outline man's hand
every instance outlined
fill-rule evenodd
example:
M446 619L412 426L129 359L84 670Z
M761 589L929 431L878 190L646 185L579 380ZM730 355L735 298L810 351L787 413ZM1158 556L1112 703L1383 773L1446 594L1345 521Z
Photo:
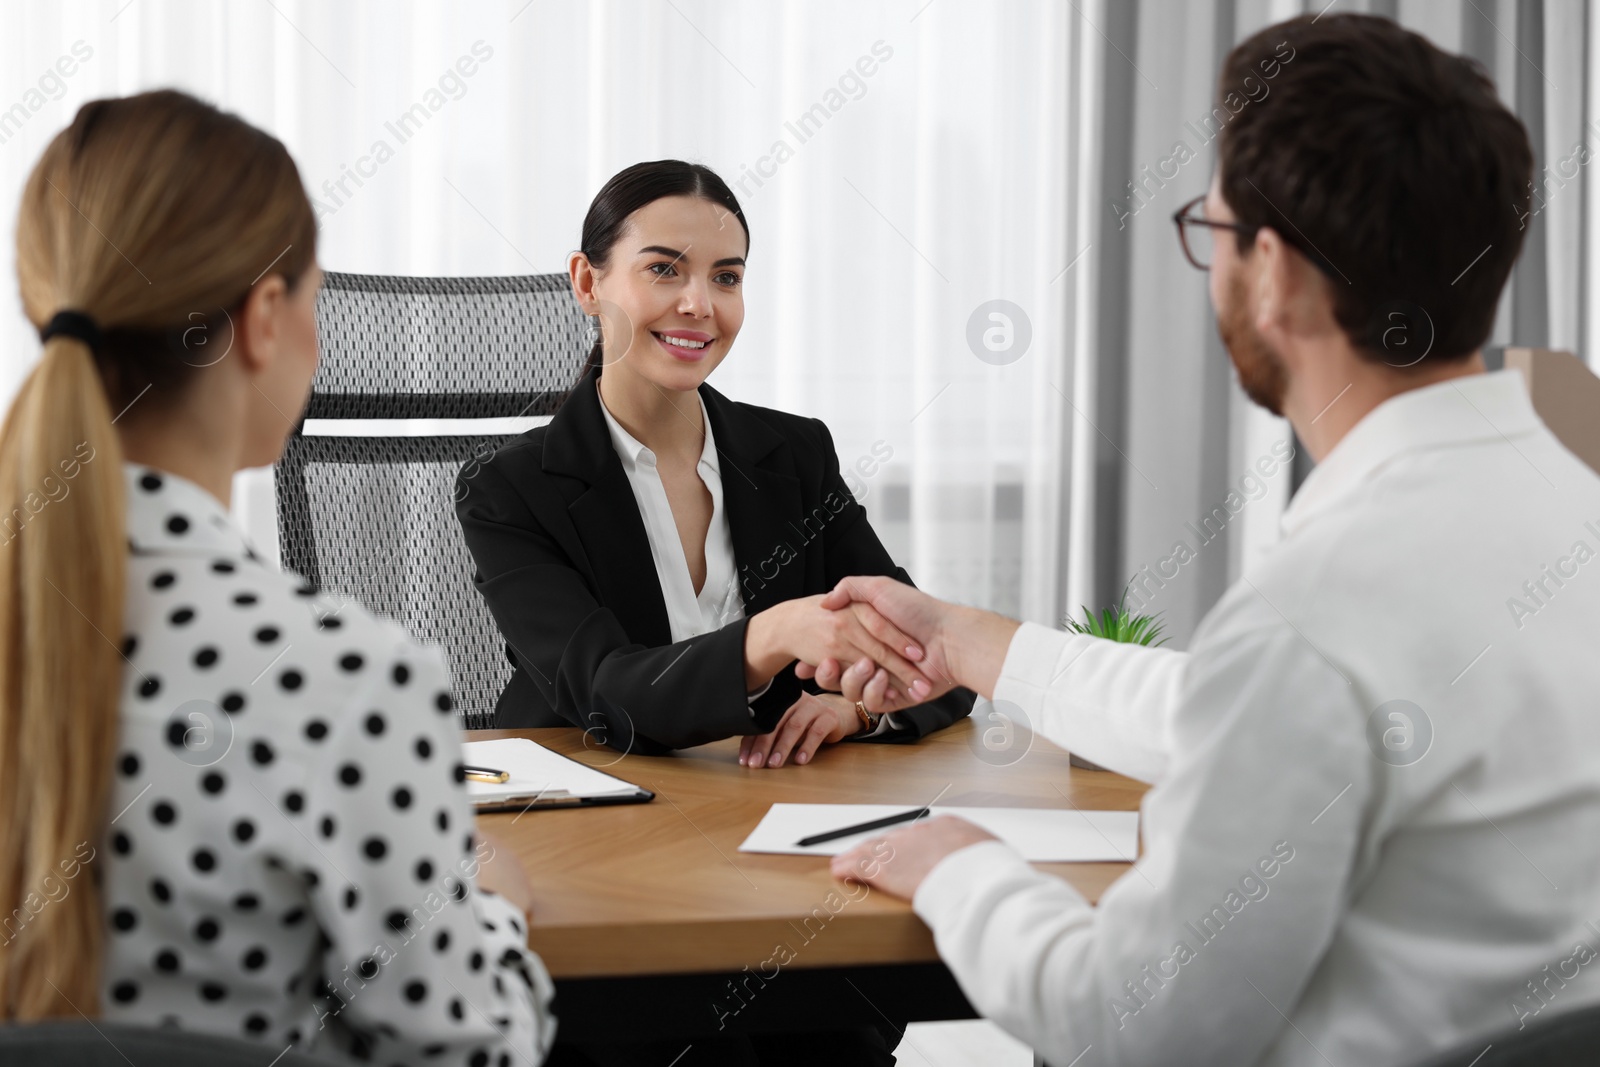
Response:
M816 663L831 659L853 662L864 657L880 665L890 677L883 689L884 710L907 707L927 699L934 686L915 664L923 658L923 650L904 633L887 621L881 613L843 598L835 608L824 608L822 594L782 602L749 618L745 632L746 689L754 690L792 662Z
M821 602L821 607L834 610L870 608L918 645L923 653L917 665L934 684L934 690L919 699L930 700L961 684L987 695L992 693L1013 634L1020 624L1002 616L946 603L886 576L846 577ZM863 658L850 663L830 658L814 662L802 661L796 668L797 677L814 678L820 687L840 691L848 701L860 701L871 711L894 710L892 680L879 664Z
M943 641L946 628L954 607L908 585L884 576L846 577L820 602L824 608L839 610L849 607L853 602L868 605L892 625L922 648L923 656L918 665L926 673L931 672L941 680L950 680L949 661Z
M743 737L740 747L740 764L756 768L781 766L792 752L794 764L808 763L822 743L835 743L856 732L862 727L852 702L831 693L819 696L804 693L786 712L771 733Z
M948 661L939 639L950 606L898 581L882 576L845 578L820 601L823 608L834 610L870 611L914 641L924 654L917 665L933 684L933 689L919 699L932 700L953 688ZM859 701L873 712L895 710L892 679L882 666L867 658L843 662L831 657L815 663L803 661L795 666L798 678L814 678L820 687L841 692L852 704Z
M833 858L830 871L836 878L864 883L898 898L910 900L932 869L947 856L972 844L997 839L986 831L967 821L954 816L946 815L914 823L878 838L868 840Z

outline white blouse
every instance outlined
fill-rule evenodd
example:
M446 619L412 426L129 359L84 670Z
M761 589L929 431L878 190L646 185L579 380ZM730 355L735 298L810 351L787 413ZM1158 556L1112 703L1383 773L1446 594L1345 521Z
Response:
M673 643L713 631L745 617L745 608L738 582L732 538L724 504L719 462L710 419L703 398L699 398L705 439L696 472L712 497L713 511L705 542L706 577L700 592L696 593L671 507L658 471L655 453L627 432L609 411L602 399L601 407L616 452L621 461L641 513L669 619Z
M107 926L102 1002L107 1019L253 1038L272 1048L384 1063L487 1065L538 1062L554 1040L551 978L527 945L521 910L473 882L490 846L475 836L447 670L437 649L419 646L400 628L261 563L216 498L182 477L130 465L125 468L129 549L123 654L127 662L102 882Z

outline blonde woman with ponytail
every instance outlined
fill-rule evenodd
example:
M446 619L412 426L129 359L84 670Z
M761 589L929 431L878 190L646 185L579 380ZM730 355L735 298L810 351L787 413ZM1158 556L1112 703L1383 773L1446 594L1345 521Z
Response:
M50 144L27 182L16 228L21 302L43 346L0 431L0 1014L5 1022L96 1016L257 1039L269 1046L386 1063L537 1063L553 1039L549 976L525 946L527 879L474 830L443 661L390 624L329 600L258 560L226 512L235 471L274 463L307 397L317 358L314 306L320 281L314 216L293 162L278 140L185 94L166 91L89 102Z

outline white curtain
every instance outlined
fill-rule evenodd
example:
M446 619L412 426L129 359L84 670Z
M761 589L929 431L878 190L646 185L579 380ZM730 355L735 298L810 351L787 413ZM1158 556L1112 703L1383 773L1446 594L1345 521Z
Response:
M288 144L320 209L325 268L390 274L525 274L562 270L590 198L614 171L640 160L674 156L711 164L736 188L753 229L745 332L712 383L732 397L821 417L889 548L922 585L946 596L1052 624L1081 603L1104 605L1193 534L1290 431L1242 398L1216 338L1203 276L1181 258L1168 216L1208 182L1213 151L1185 126L1209 112L1219 60L1233 43L1267 23L1327 4L1281 0L536 0L408 2L281 0L66 0L15 7L0 45L0 207L9 217L41 148L85 99L167 85L186 88L271 130ZM1330 10L1378 10L1485 61L1554 169L1596 127L1595 23L1582 0L1336 0ZM1596 351L1599 230L1592 166L1550 185L1495 339ZM1180 647L1220 591L1270 542L1302 463L1277 467L1243 507L1148 599ZM9 232L0 249L9 313L0 317L0 401L8 399L38 353L13 294ZM258 478L242 480L238 508L270 549L270 490ZM1144 166L1172 177L1145 187L1148 203L1122 217ZM1196 155L1175 168L1167 162L1182 139Z
M167 85L186 88L271 130L288 144L321 211L321 261L327 269L392 274L489 274L561 271L590 199L610 174L639 160L676 156L712 165L739 193L753 232L744 333L712 383L733 398L822 417L889 547L921 584L947 596L1047 620L1055 615L1063 470L1061 413L1071 381L1063 269L1070 259L1069 168L1071 8L1051 3L851 2L726 3L703 0L497 3L111 0L29 6L16 11L1 46L10 103L78 46L91 53L0 146L0 201L13 213L23 179L46 142L87 98ZM1000 366L979 359L967 342L968 322L978 305L1001 298L1023 309L1031 339L1022 357ZM18 313L6 315L0 393L9 397L37 350ZM252 523L270 544L269 498L258 479L241 490ZM981 320L996 347L1024 333L1021 320Z

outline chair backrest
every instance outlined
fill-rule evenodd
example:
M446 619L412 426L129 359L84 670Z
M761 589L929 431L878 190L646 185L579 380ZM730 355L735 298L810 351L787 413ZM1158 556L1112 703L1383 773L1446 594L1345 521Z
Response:
M1496 1034L1466 1042L1451 1051L1428 1058L1412 1067L1590 1067L1600 1061L1600 1005L1561 1012L1553 1007L1536 1020L1525 1020L1522 1028L1510 1027Z
M164 1067L268 1067L327 1067L332 1061L291 1052L260 1042L167 1029L158 1029L97 1021L55 1021L0 1027L0 1064L48 1065L52 1067L125 1067L129 1064L160 1064Z
M451 667L458 709L467 728L492 726L494 702L512 672L497 626L472 584L473 565L454 513L457 472L552 415L577 379L594 335L563 274L476 278L412 278L327 273L317 307L321 358L304 420L293 435L275 474L281 561L332 596L353 599L374 613L400 621L419 641L442 646Z
M1584 363L1571 353L1556 350L1507 347L1504 354L1505 367L1520 371L1525 378L1534 407L1541 418L1564 445L1593 469L1600 473L1600 379Z

